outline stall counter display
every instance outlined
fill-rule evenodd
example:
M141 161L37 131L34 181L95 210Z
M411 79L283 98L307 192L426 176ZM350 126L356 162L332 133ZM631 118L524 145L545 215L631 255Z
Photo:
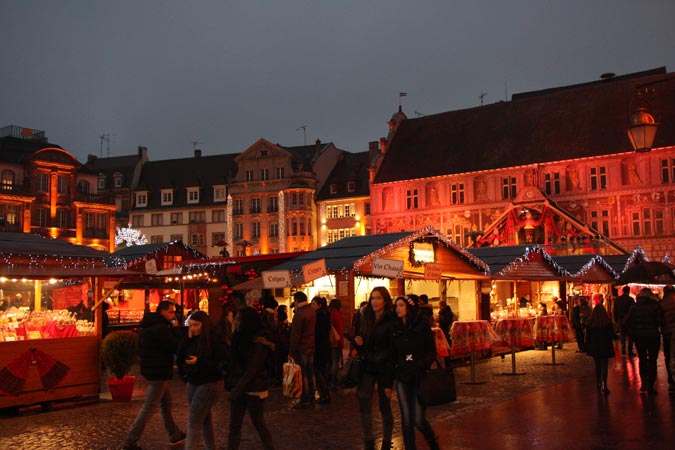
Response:
M451 331L452 346L451 349L451 356L455 357L468 355L472 352L483 351L491 348L494 341L499 339L490 326L488 321L484 320L477 320L475 321L456 321L452 324Z
M66 310L44 311L32 311L14 310L0 313L0 342L9 342L22 340L45 339L85 336L96 336L96 330L93 322L86 320L78 320L76 314Z
M143 317L145 310L122 310L119 309L115 310L108 310L109 324L114 325L136 323L140 323Z

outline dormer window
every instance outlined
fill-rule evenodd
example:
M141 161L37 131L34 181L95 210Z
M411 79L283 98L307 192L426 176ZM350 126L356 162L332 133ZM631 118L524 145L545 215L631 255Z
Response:
M213 188L213 192L214 202L222 202L226 201L226 191L225 186L214 186Z
M98 181L98 189L101 190L105 189L106 183L106 181L105 176L99 176Z
M123 183L123 175L119 173L116 173L113 175L114 179L114 187L117 188L121 188Z
M266 149L264 149L260 151L260 157L264 157L268 156L268 150Z
M172 205L173 203L173 190L171 189L165 189L161 190L161 205L163 206Z
M190 204L195 204L199 203L199 188L197 187L189 187L191 188L187 188L187 203Z
M147 203L148 199L147 191L140 191L135 193L135 203L136 207L147 207Z
M334 183L330 185L330 194L336 194L338 191L338 185L335 183Z
M347 191L350 192L354 192L355 190L356 184L354 181L351 181L347 182Z

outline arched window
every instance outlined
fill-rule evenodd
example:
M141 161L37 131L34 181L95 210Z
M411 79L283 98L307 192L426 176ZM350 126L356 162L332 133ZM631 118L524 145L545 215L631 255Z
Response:
M14 185L15 181L15 175L13 171L9 170L2 170L0 177L0 186L2 190L10 191L13 190Z

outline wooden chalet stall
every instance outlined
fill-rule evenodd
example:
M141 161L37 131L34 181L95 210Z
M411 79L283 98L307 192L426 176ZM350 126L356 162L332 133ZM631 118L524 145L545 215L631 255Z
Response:
M446 299L454 306L454 311L469 320L475 318L477 301L476 292L477 280L488 278L488 266L456 244L449 238L430 226L417 231L349 237L297 257L270 270L290 271L294 286L305 291L310 298L316 295L339 299L343 304L342 313L346 323L350 323L354 311L362 301L367 301L372 288L376 286L386 286L393 297L407 293L427 294L431 300ZM321 260L325 260L326 272L324 276L309 280L302 276L303 267Z
M101 325L102 321L101 308L92 308L102 296L102 280L125 276L123 270L105 265L111 254L87 247L74 245L64 241L44 238L36 235L19 233L0 233L0 347L0 408L17 408L22 406L38 404L46 406L55 401L98 396L100 375L99 349L102 332Z

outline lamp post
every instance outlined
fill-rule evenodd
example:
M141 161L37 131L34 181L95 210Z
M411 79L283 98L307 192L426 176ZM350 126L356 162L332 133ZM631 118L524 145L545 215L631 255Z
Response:
M654 117L650 114L646 108L638 108L631 114L627 131L628 136L635 151L638 152L647 152L651 149L659 123L655 122Z

